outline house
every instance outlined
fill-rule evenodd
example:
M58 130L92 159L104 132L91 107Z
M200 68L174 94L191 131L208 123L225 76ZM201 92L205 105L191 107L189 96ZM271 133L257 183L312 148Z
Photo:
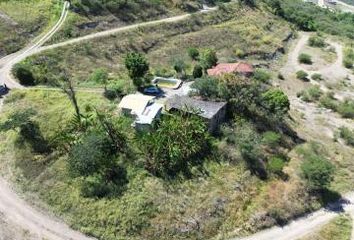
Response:
M253 66L247 63L244 63L241 62L237 63L223 63L219 64L211 69L208 69L207 72L209 76L218 76L229 73L237 74L241 74L248 77L252 75L254 73L254 69Z
M226 113L226 108L227 102L219 102L205 101L199 100L184 96L179 96L175 95L174 97L169 99L166 104L166 109L168 112L185 111L192 113L196 113L206 121L208 125L209 132L214 133L219 129L220 124L225 121Z
M123 114L131 116L134 120L133 126L138 130L142 130L150 128L154 121L160 118L163 109L163 105L154 102L154 96L148 96L140 94L131 94L124 97L121 101L118 106L119 109Z

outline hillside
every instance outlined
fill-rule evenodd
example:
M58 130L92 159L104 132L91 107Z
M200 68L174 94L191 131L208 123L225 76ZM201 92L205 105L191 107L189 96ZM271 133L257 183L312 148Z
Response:
M171 16L196 12L204 8L202 3L206 3L212 6L221 2L227 2L230 0L215 0L203 1L199 0L177 1L168 0L158 1L137 0L131 1L86 1L76 0L72 2L71 13L67 22L63 29L54 36L51 42L52 43L71 38L82 36L91 33L140 22L157 19L164 18Z
M52 0L31 0L27 1L15 0L13 1L0 1L0 57L10 54L21 49L33 39L40 34L51 24L56 21L60 14L61 8L60 1Z
M61 218L74 229L101 240L125 239L130 240L230 239L243 237L275 225L284 226L296 218L317 210L353 190L354 168L353 161L354 147L354 50L351 44L354 37L354 15L331 12L300 0L228 1L208 1L209 6L217 4L220 8L203 12L196 11L202 7L200 1L93 1L74 0L66 26L52 39L52 43L120 26L192 12L190 16L167 22L144 25L65 45L49 48L16 64L11 73L27 88L14 89L5 97L0 116L0 174L24 193L24 198L39 209L45 209ZM341 233L343 240L348 237L352 221L344 214L305 239L329 237ZM224 121L217 122L218 132L209 131L208 121L203 114L209 113L212 104L223 105L224 111L217 111L217 120L224 112ZM189 109L187 104L179 109L168 111L168 104L175 94L201 104L201 108ZM143 103L143 113L139 115L140 108L128 113L120 105L128 94L132 94ZM162 115L147 126L138 129L139 121L157 105L161 106ZM217 75L208 71L219 63L248 68ZM6 230L6 236L12 234L12 222L0 216L0 232ZM155 75L180 81L179 87L171 87L171 79L160 82L152 82ZM150 88L162 90L147 101L141 100ZM22 225L13 229L22 235ZM32 238L32 233L23 232L24 237ZM13 6L23 3L12 1Z

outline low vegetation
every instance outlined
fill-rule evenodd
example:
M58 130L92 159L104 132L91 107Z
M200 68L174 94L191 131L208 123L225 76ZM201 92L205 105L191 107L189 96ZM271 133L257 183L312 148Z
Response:
M28 1L0 1L0 57L10 54L23 48L32 39L40 34L59 19L62 7L61 1L55 0L30 0Z
M335 218L335 219L321 227L322 228L298 240L330 240L334 239L341 240L350 240L351 238L352 221L350 216L344 214Z
M309 75L308 73L302 70L298 70L300 71L296 72L296 76L298 80L299 79L303 81L307 81L305 82L309 81L308 77Z
M346 68L350 69L354 68L354 48L352 48L348 47L344 49L344 56L343 63Z
M206 14L195 14L190 18L177 22L143 27L136 31L123 32L116 35L80 44L68 46L62 48L48 51L29 58L19 64L31 73L36 84L43 85L52 85L59 73L65 72L81 86L103 86L94 82L88 81L91 74L97 69L106 69L109 74L108 85L113 85L117 82L123 86L131 86L130 79L124 65L124 56L131 51L146 53L150 66L150 72L155 75L170 76L177 75L174 62L183 65L186 75L200 77L200 68L208 67L202 61L194 69L195 60L203 56L204 48L217 53L220 62L226 62L230 59L238 58L235 50L240 50L251 59L265 60L273 57L276 52L287 43L282 41L288 38L291 33L289 25L268 13L233 3L217 11ZM197 49L199 55L190 57L191 52L186 51L191 48ZM217 36L224 36L225 41L221 41ZM119 44L116 42L119 35Z
M300 63L305 64L311 65L313 63L312 58L309 54L308 54L303 53L299 55L298 60Z
M345 127L341 127L339 130L339 134L340 138L342 138L349 146L353 146L354 148L354 131L351 130Z

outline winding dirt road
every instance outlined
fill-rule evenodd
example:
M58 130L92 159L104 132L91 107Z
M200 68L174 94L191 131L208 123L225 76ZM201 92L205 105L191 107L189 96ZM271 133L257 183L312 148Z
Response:
M41 238L53 240L87 240L91 239L78 232L72 230L64 223L35 209L29 205L16 194L11 188L6 181L0 178L0 212L4 213L6 218L35 234ZM65 2L61 18L49 33L46 34L35 43L19 52L8 56L0 60L0 83L6 83L9 87L16 88L22 88L22 86L12 79L10 72L13 65L27 57L45 50L56 48L96 38L108 36L123 31L134 29L139 27L162 23L168 23L182 20L190 16L189 14L143 23L128 26L101 32L70 40L57 44L49 46L41 47L61 26L65 20L68 12L69 3ZM276 227L260 232L254 235L241 240L285 240L296 239L313 231L314 228L321 226L337 216L340 211L334 211L323 209L293 222L284 228ZM351 194L346 197L347 201L340 201L332 205L331 209L341 210L354 214L354 206L349 202L354 202L354 194ZM306 44L308 36L304 35L300 40L295 50L290 56L290 61L297 63L291 67L298 66L297 59L298 53L301 49L301 44ZM291 101L293 105L298 104L295 99ZM0 112L2 102L0 98Z

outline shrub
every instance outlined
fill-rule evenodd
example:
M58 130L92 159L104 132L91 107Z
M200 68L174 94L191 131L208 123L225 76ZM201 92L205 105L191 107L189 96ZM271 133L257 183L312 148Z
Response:
M321 48L326 46L326 44L325 40L321 37L317 35L313 36L311 36L308 41L309 46L313 47L317 47Z
M270 73L265 70L261 69L256 69L254 73L253 78L254 80L259 81L264 83L268 83L271 78L271 77Z
M318 73L313 73L315 74L311 75L311 79L316 81L320 81L323 80L322 77L322 75Z
M203 120L194 114L177 114L164 117L156 131L142 133L142 134L139 138L140 147L145 155L145 166L148 171L155 175L168 178L173 177L182 172L188 172L188 170L191 165L200 164L203 158L210 150L209 137L207 127Z
M296 75L297 78L304 81L309 81L308 77L308 73L302 70L301 70L297 72Z
M142 54L134 52L133 52L126 54L125 61L125 65L129 73L130 78L132 79L135 86L140 87L141 87L143 83L143 79L149 70L149 64L146 58Z
M218 59L215 51L211 49L205 49L201 52L200 57L200 65L204 68L202 69L206 70L216 65L218 61Z
M337 108L337 112L345 118L354 118L354 100L345 100L345 101L340 103Z
M334 169L334 167L332 163L331 163L326 159L318 155L309 155L308 157L307 155L305 160L301 165L301 172L307 183L308 188L315 191L326 189L329 185L333 179Z
M268 111L277 115L282 116L286 114L290 109L290 103L289 99L285 93L279 89L272 89L262 94L263 106L265 106Z
M337 100L334 98L333 93L326 93L325 95L320 98L320 106L329 109L336 111L337 107L338 103L337 105Z
M14 75L19 81L22 85L28 86L32 86L35 85L35 79L32 73L29 68L26 65L22 64L16 64L12 70Z
M343 63L345 67L350 69L354 67L354 49L350 48L345 48L344 51L344 56Z
M198 79L196 78L201 78L203 75L203 68L198 64L196 65L195 66L193 70L193 78Z
M281 135L277 133L272 131L267 131L269 132L265 132L262 137L262 143L273 148L277 147L280 143L281 137Z
M353 61L349 59L345 58L343 61L343 65L346 66L344 67L350 69L354 67L354 61Z
M197 79L191 86L191 88L194 89L196 94L206 99L215 99L217 98L219 93L218 90L218 80L215 78L207 76L204 77L199 79Z
M310 64L314 63L312 61L312 57L310 55L303 53L299 55L298 60L300 63L305 64Z
M90 75L89 80L89 81L97 83L106 85L108 80L108 74L107 70L102 68L98 68Z
M339 130L340 137L345 140L346 144L351 145L349 146L354 146L354 131L353 131L346 127L341 127Z
M278 75L278 79L283 80L285 80L285 78L283 74L279 72Z
M309 88L308 88L306 92L308 96L308 99L312 102L318 101L320 97L321 97L323 93L319 86L313 86Z
M279 175L280 175L284 172L282 172L285 165L285 161L284 159L279 157L274 156L270 158L267 163L267 170L271 173Z
M189 56L192 60L198 60L199 58L199 54L200 56L199 50L196 48L191 47L190 49L189 47L187 51Z

